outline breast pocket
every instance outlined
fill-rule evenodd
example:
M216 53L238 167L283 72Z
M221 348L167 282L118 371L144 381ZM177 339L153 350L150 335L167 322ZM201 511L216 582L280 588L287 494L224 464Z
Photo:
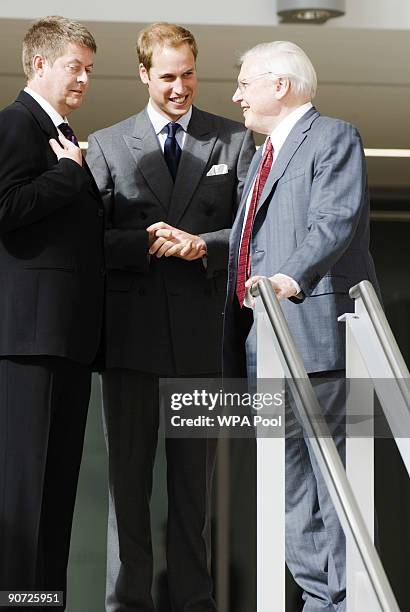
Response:
M299 178L304 177L305 173L305 169L303 168L295 168L290 171L285 173L281 178L278 183L278 186L280 186L295 180Z

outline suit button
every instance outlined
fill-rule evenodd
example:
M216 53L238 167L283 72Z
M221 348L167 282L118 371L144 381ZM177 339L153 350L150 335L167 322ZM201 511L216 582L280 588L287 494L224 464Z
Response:
M104 215L104 210L103 208L99 208L98 211L98 215L99 217L103 217Z
M146 295L146 291L145 288L139 288L138 290L138 294L141 296L145 296Z
M106 273L106 270L104 266L101 266L100 271L100 273L103 277Z
M141 219L145 220L147 217L147 213L146 213L142 211L141 210L140 215Z

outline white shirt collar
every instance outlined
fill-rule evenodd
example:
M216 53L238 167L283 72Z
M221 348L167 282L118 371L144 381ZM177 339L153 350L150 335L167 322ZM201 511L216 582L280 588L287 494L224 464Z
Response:
M147 106L147 113L157 135L161 133L170 120L157 111L152 104L150 99ZM189 122L191 118L192 112L192 105L187 112L176 121L184 130L186 133L188 126Z
M26 86L24 89L24 91L34 98L36 101L49 116L53 123L56 127L64 122L68 123L67 119L62 117L52 106L48 101L39 94Z
M307 111L313 107L312 102L307 102L296 109L283 119L270 135L274 151L275 159L277 156L281 148L285 142L290 132L298 121Z

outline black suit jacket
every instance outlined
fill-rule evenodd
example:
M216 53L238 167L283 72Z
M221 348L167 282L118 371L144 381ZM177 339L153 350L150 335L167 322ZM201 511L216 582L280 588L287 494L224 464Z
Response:
M15 102L0 112L0 355L46 355L66 357L83 364L92 363L99 345L102 321L104 273L103 264L103 209L99 194L89 170L68 159L58 161L49 144L49 138L57 138L57 131L48 115L28 93L21 92Z
M87 158L103 198L107 213L105 248L107 264L107 297L106 308L107 366L128 368L165 375L199 375L221 371L222 314L225 297L229 233L241 195L248 167L255 149L252 135L239 123L199 110L194 106L174 185L165 162L164 156L146 110L115 125L90 135ZM208 265L206 270L201 260L188 262L174 257L148 258L148 226L159 221L165 221L190 233L202 235L208 246Z

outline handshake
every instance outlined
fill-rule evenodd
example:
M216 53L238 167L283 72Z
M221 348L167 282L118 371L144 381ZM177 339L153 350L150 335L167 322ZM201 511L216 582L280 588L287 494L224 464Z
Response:
M160 221L148 227L147 231L149 235L149 253L159 258L163 256L167 257L174 256L189 261L201 258L207 253L206 243L200 236L194 235L169 225L167 223Z

